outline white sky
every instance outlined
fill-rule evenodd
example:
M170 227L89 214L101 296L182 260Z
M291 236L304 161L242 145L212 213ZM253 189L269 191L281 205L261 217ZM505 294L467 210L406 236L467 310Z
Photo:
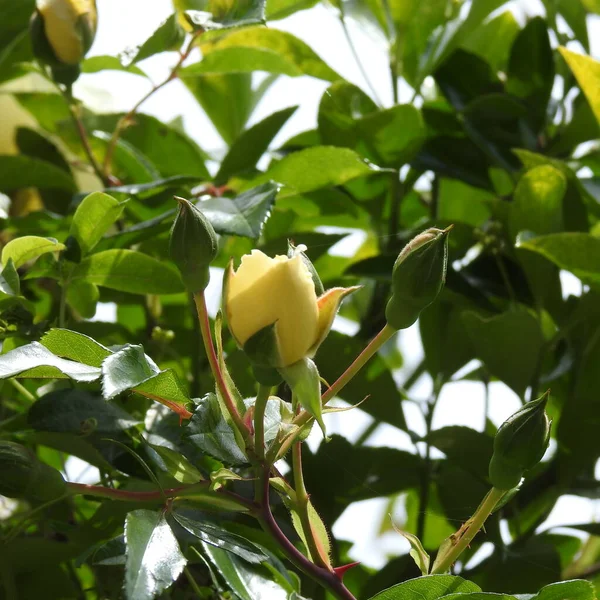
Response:
M99 12L99 31L90 55L117 54L144 41L172 11L171 0L97 0ZM351 55L345 38L334 12L320 5L281 21L273 22L271 26L288 31L304 40L334 69L348 80L368 90ZM375 500L353 504L334 526L335 535L355 542L352 552L354 558L376 568L386 563L386 555L408 551L407 543L396 534L388 534L376 540L374 535L386 513L387 500ZM295 104L301 105L276 139L276 144L296 133L315 126L318 103L328 83L306 77L296 78L281 77L270 90L253 115L251 122L257 122L274 111ZM222 149L222 142L211 124L183 84L175 80L150 99L141 109L165 121L183 115L187 132L207 151ZM116 71L82 76L76 87L75 93L103 112L127 110L150 88L149 81ZM483 422L483 385L471 382L458 382L445 386L434 419L434 428L448 425L466 425L480 430ZM362 55L371 81L386 104L391 104L391 91L385 49L354 26L351 32ZM596 503L582 498L563 497L546 525L590 522L596 513ZM372 419L363 412L356 410L327 417L329 430L356 439ZM515 394L500 382L491 385L491 420L498 425L519 407ZM398 375L401 382L421 358L422 352L417 328L413 327L399 335L406 363ZM367 443L409 449L413 448L407 434L382 424ZM163 80L176 59L173 53L149 58L140 65L155 82ZM513 0L502 8L511 7L522 24L526 17L544 13L540 0ZM423 420L415 404L404 403L411 428L423 433ZM593 55L600 55L600 18L590 20L590 37ZM414 389L414 398L427 398L432 384L425 376ZM216 271L212 283L214 304L218 303L219 275ZM401 89L401 102L409 101L410 91ZM72 462L69 475L77 477L76 462ZM319 435L314 432L311 447L319 443ZM344 322L338 321L335 326L344 330Z

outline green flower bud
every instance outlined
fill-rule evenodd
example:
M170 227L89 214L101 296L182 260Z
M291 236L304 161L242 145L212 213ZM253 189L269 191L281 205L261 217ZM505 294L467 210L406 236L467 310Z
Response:
M494 440L494 452L489 467L489 475L492 485L499 489L511 489L517 486L526 471L532 468L540 461L548 447L551 423L545 411L549 393L547 392L538 399L528 402L501 425Z
M183 198L175 198L179 203L179 210L170 234L170 253L172 259L180 270L184 283L190 292L194 293L202 291L207 287L210 278L209 269L210 264L216 256L218 251L218 242L216 234L211 224L196 206Z
M40 461L30 450L19 444L7 441L0 441L0 494L12 498L21 498L31 501L43 503L59 497L66 492L66 484L60 472Z
M386 307L386 320L391 327L397 330L409 327L416 321L421 311L434 301L441 290L445 281L447 265L449 227L444 230L430 228L413 238L403 249L395 262L392 274L392 295Z

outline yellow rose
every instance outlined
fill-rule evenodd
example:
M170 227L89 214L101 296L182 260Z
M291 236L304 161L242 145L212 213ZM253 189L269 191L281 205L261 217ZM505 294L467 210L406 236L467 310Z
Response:
M37 0L37 9L43 20L44 32L48 42L57 59L62 63L69 65L76 65L82 60L92 44L95 35L97 24L97 13L95 0Z
M271 258L258 250L253 250L251 254L243 256L237 272L230 264L224 283L224 304L230 330L239 345L243 348L251 338L266 328L273 326L275 348L266 349L265 353L271 357L270 366L281 368L289 366L304 358L313 356L329 331L341 300L357 288L334 288L317 297L313 280L310 272L299 252L292 257L278 256Z

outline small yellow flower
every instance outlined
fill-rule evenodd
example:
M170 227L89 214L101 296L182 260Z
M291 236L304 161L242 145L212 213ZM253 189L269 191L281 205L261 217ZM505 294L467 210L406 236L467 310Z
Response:
M230 265L225 279L224 292L225 309L231 333L242 348L253 335L270 326L274 326L276 350L267 354L277 356L271 366L280 368L289 366L306 357L313 356L329 331L341 300L357 288L333 288L317 298L312 277L300 254L291 257L283 256L269 257L257 249L244 256L237 271Z
M81 61L92 44L95 35L97 24L97 13L95 0L37 0L37 9L43 19L45 35L57 59L65 64L74 65Z

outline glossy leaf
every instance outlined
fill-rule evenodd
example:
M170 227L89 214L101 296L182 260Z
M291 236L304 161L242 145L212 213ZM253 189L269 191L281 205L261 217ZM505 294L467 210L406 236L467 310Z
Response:
M265 222L270 215L279 187L271 181L250 189L233 199L224 197L211 199L197 203L198 207L211 223L217 233L230 235L236 235L255 239L259 237Z
M52 238L44 238L36 236L22 236L7 243L2 250L2 264L6 265L11 259L16 269L29 261L34 260L43 254L51 252L58 252L66 248L63 244Z
M19 347L0 356L0 380L12 377L51 379L69 378L81 382L90 382L99 379L101 372L99 368L87 365L67 359L59 358L38 342L33 342L27 345Z
M89 256L76 266L71 275L72 280L82 279L102 287L135 294L171 294L183 291L183 285L178 273L169 265L142 253L130 250L107 250Z
M109 195L100 192L96 192L87 196L77 207L71 224L70 233L78 242L82 255L87 254L100 240L106 232L120 216L123 210L123 205Z
M199 6L203 11L188 10L185 14L188 22L202 31L206 30L248 26L258 23L264 23L265 0L201 0ZM179 0L178 4L185 4Z
M334 81L342 78L333 70L305 43L291 34L280 30L260 27L251 27L235 31L216 41L202 44L203 60L183 70L182 75L188 77L201 74L234 73L261 71L282 75L295 76L306 75L329 81Z
M258 546L247 540L241 536L234 533L230 532L207 519L204 514L183 511L174 511L172 515L174 519L178 524L195 537L212 546L219 548L236 555L250 563L259 564L268 559Z
M127 516L125 527L125 536L127 548L125 572L125 593L128 600L149 600L162 592L175 582L183 570L187 562L180 549L177 541L163 513L141 509L130 512Z
M561 232L527 239L526 237L519 241L518 247L538 253L561 268L570 271L585 282L594 285L600 284L600 239L589 234L576 232Z
M373 596L371 600L437 600L449 594L456 593L465 594L482 591L478 586L459 577L448 575L434 575L411 580L401 583Z
M215 178L215 185L224 184L231 176L253 169L260 158L267 150L272 140L298 107L289 107L270 115L244 132L232 145L222 162Z
M221 412L220 406L214 394L208 394L198 402L193 415L183 434L188 440L202 451L226 464L235 465L245 465L248 460L238 446L234 432L224 418Z
M558 49L574 74L581 89L585 95L595 115L598 122L600 123L600 63L593 58L575 53L563 47Z

